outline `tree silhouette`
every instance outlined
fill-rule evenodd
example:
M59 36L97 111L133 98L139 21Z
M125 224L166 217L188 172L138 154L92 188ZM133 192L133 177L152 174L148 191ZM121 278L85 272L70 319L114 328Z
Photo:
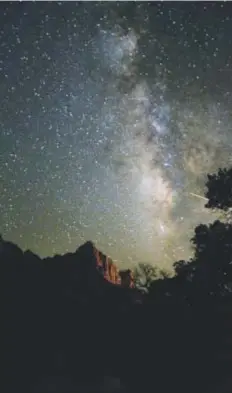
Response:
M195 248L196 278L212 294L221 295L229 291L232 281L232 227L230 224L226 224L216 220L214 223L209 225L210 226L202 225L198 226L195 231L195 235L192 240Z
M159 276L159 269L155 266L153 266L147 263L139 263L137 267L134 269L133 273L135 286L139 289L145 291L146 293L149 289L153 281L157 279Z
M227 294L231 291L232 279L232 225L216 221L208 226L202 224L196 227L194 236L191 240L194 246L195 251L195 255L189 262L183 261L175 262L174 267L175 271L178 278L188 291L188 295L190 294L200 297L205 295L208 296L219 296Z
M232 207L232 168L228 169L225 168L223 169L220 168L217 174L207 174L208 179L206 183L207 190L205 195L208 200L206 206L207 208L216 209L214 208L220 209L226 211Z
M195 251L195 255L189 262L183 261L176 262L174 265L175 272L180 282L185 283L184 288L188 293L200 297L204 295L210 295L219 296L227 294L231 291L232 275L232 226L229 222L230 215L230 211L232 207L232 168L230 169L219 169L218 173L208 175L208 179L206 184L207 190L205 194L208 200L206 207L214 210L219 208L223 213L223 217L227 222L222 222L218 220L209 225L202 224L196 227L194 236L191 240Z

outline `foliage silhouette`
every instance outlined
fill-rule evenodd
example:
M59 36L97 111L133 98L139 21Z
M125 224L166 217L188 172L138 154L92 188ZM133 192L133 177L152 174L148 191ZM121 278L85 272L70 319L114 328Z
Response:
M232 208L232 168L228 169L225 168L223 169L220 168L217 174L209 174L208 179L206 183L207 190L205 195L208 200L206 207L209 208L215 208L223 210L227 210Z
M135 285L137 288L146 292L148 291L150 287L152 282L158 278L158 268L149 264L145 263L139 263L134 270L133 273Z
M232 225L228 222L221 222L217 220L213 223L209 225L200 224L196 227L194 236L191 240L194 247L195 253L194 257L188 262L184 261L180 261L174 264L175 274L184 282L189 284L185 286L189 295L197 297L208 296L221 296L231 293L232 277ZM222 210L228 214L228 210L232 207L232 169L219 169L217 174L208 175L208 180L206 184L207 190L205 195L208 199L206 207L212 209L218 209Z
M232 226L216 220L213 224L208 225L199 225L195 230L195 234L192 240L195 250L195 254L190 262L181 261L174 264L175 271L177 275L182 281L186 283L186 288L194 294L198 296L221 296L230 291L232 280Z

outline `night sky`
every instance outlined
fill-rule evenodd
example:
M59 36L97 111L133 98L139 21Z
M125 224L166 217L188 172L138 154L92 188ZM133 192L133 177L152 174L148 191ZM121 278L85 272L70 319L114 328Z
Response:
M191 252L189 240L197 223L211 221L216 217L204 208L205 201L190 193L204 195L204 186L207 173L217 171L219 166L230 166L232 139L232 3L188 2L182 3L82 2L0 3L0 231L5 239L15 242L24 249L28 248L41 256L73 251L86 240L91 240L105 253L125 265L140 262L148 262L167 267L180 258L188 258Z

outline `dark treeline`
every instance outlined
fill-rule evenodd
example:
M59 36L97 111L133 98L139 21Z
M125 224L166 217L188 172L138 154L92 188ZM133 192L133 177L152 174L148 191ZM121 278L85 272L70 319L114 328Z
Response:
M24 252L13 243L0 239L1 285L3 292L3 334L3 376L1 380L3 393L19 392L30 393L61 392L92 393L97 392L166 393L170 392L201 393L223 392L223 384L230 373L231 363L219 363L217 354L224 337L223 313L219 318L217 310L223 305L230 305L232 288L232 226L230 222L230 208L232 204L232 170L221 170L215 175L208 176L206 197L208 198L207 208L223 210L226 220L217 221L208 226L202 224L197 227L192 242L195 252L191 261L179 261L174 264L175 274L172 278L167 273L145 264L139 264L134 273L137 288L128 288L107 282L96 268L91 243L87 243L74 253L43 259L29 251ZM120 378L121 387L103 387L103 381L106 376Z

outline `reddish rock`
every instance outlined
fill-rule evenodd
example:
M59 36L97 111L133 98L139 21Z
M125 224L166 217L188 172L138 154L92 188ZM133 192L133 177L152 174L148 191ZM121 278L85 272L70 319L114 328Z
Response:
M116 285L120 285L121 281L119 273L117 268L113 261L108 257L98 250L92 242L88 242L84 245L80 247L88 252L88 258L90 258L98 271L102 274L105 279L109 282Z

